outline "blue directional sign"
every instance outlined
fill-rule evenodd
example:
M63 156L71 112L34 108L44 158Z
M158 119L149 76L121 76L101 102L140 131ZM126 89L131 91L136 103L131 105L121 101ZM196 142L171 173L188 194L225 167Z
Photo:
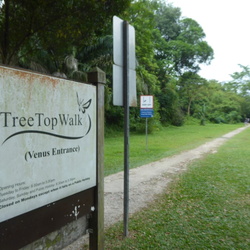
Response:
M154 113L154 110L152 109L140 109L140 117L143 118L149 118L153 117Z

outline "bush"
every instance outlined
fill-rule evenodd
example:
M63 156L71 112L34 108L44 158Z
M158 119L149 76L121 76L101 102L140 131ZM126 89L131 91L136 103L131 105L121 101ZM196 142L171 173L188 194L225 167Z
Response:
M176 108L174 114L172 118L172 125L177 126L181 126L183 125L185 121L185 117L183 113L180 109Z
M230 123L235 124L241 122L242 118L237 111L234 111L230 112L230 113L226 115L226 119L227 123Z
M214 117L209 120L212 122L218 124L222 123L226 123L226 122L224 118L219 116L220 117Z
M186 116L184 120L184 124L187 125L196 125L200 123L200 119L190 116Z

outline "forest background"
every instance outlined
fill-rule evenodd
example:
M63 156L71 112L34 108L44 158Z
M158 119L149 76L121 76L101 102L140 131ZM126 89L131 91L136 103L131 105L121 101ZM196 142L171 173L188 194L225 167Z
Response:
M135 27L136 35L136 64L137 89L138 101L140 95L154 95L154 117L149 120L149 132L167 125L181 126L191 119L196 119L204 126L206 122L221 123L235 123L242 122L250 116L250 67L240 64L241 72L232 72L232 80L228 82L220 82L215 79L205 79L199 76L200 65L210 63L213 58L213 48L205 41L205 33L199 24L193 19L182 17L181 9L160 0L116 0L112 1L78 0L0 0L0 64L15 66L61 77L86 82L88 72L96 66L106 72L107 82L105 89L105 123L107 131L120 130L123 126L123 107L112 106L112 76L113 54L112 17L116 15L125 20ZM139 107L130 109L130 123L132 131L140 132L144 131L145 120L140 118Z

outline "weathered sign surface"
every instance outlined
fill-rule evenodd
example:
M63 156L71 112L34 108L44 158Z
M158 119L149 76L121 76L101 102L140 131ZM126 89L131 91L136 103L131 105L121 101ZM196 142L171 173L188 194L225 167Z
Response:
M96 90L94 86L41 75L20 70L15 70L8 68L0 67L0 191L0 222L4 221L27 212L90 188L96 186Z

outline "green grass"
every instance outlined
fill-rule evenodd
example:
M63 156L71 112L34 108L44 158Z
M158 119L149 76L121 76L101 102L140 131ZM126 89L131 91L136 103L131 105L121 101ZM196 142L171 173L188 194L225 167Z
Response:
M225 144L219 148L218 153L209 155L202 160L198 160L191 164L187 172L177 175L172 183L165 193L159 196L156 201L147 208L136 214L130 218L129 225L129 238L122 239L123 226L120 222L105 232L105 249L197 249L250 249L250 156L250 130L248 129L231 139Z
M208 124L205 126L195 125L191 125L180 127L167 127L148 136L148 146L146 149L146 138L145 134L140 135L136 134L130 134L130 168L137 167L178 153L184 150L194 148L212 139L214 139L227 133L243 125L242 124L232 125ZM117 132L105 137L105 176L118 172L123 170L123 154L124 150L123 141L123 136L122 132L118 133Z

